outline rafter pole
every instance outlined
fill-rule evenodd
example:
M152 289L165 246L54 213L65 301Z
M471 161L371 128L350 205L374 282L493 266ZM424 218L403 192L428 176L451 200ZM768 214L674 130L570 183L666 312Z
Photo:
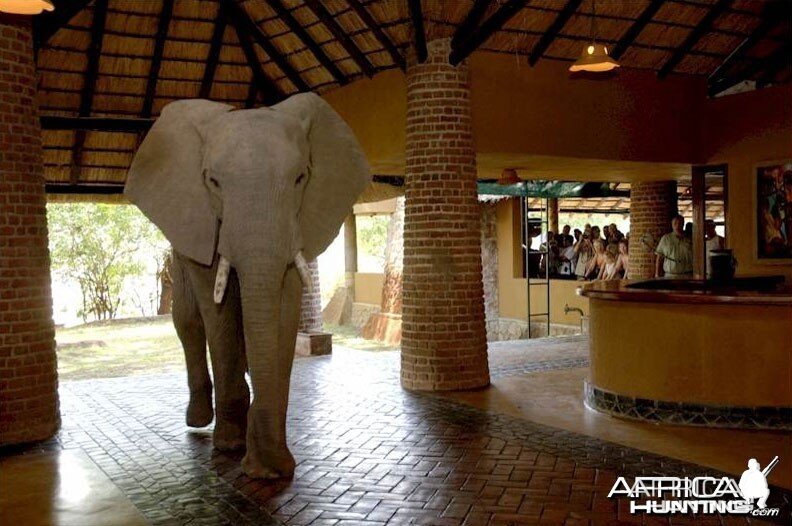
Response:
M652 0L652 2L643 10L639 16L615 45L611 53L611 57L615 60L618 60L644 29L651 21L660 8L665 2L665 0Z
M393 62L403 71L406 67L404 59L398 49L377 22L361 3L357 0L347 0L347 2L369 31L373 33L375 37L390 55Z
M266 0L278 16L311 52L319 62L337 82L343 85L348 83L349 81L345 74L341 71L329 56L325 53L321 47L310 35L300 22L297 21L292 14L283 4L280 0Z
M713 22L729 7L733 0L718 0L703 18L689 34L682 44L661 68L658 72L658 77L662 79L672 72L681 61L692 49L695 45L711 28Z
M458 27L451 41L452 48L456 47L467 39L476 28L484 15L488 7L491 3L490 0L475 0L474 4L471 8L463 22Z
M528 2L528 0L508 0L494 13L475 31L467 39L452 50L449 58L451 65L457 65L470 55L474 51L487 40L506 23L518 13Z
M744 39L708 77L709 82L715 82L726 73L733 64L757 43L776 27L780 24L788 21L792 12L792 4L788 1L780 0L769 2L764 8L761 22L753 32Z
M256 92L260 91L265 104L270 105L277 103L284 98L284 95L273 81L268 78L264 72L254 48L250 35L243 29L238 26L232 21L234 27L247 62L252 72L252 80L246 100L246 107L252 107L256 99Z
M37 50L47 45L50 39L78 13L82 10L89 4L91 0L70 0L67 2L61 1L57 3L57 8L53 11L49 12L45 12L33 18L34 38L34 45Z
M149 130L155 121L155 119L127 118L97 117L69 117L53 115L43 115L39 117L42 130L70 130L120 132L134 133Z
M424 26L424 20L421 3L421 0L408 0L408 7L412 24L414 36L414 44L416 52L416 56L419 63L421 63L425 61L428 55L426 43L426 36Z
M155 38L155 46L148 78L142 109L141 116L145 118L151 116L158 78L161 67L164 52L165 42L173 13L174 0L163 0L163 6L160 14L157 32Z
M87 54L87 65L84 77L84 81L78 113L80 117L86 117L90 115L95 92L107 14L108 0L96 0L93 19L90 31L90 42ZM70 168L70 182L74 184L79 183L80 173L86 136L86 131L78 130L75 134L74 146L72 152L72 158Z
M221 51L223 45L223 41L228 19L224 2L220 2L214 24L214 27L205 69L199 93L199 97L205 99L209 98Z
M530 66L534 66L539 60L552 43L571 17L577 10L582 2L582 0L569 0L556 17L550 26L541 37L530 53L528 61Z
M341 28L333 16L319 0L304 0L307 7L330 32L342 47L343 47L363 73L368 77L372 77L377 71L365 55L349 36L348 32Z
M719 79L715 82L710 83L708 91L710 96L715 96L741 82L749 79L762 72L775 71L790 63L790 57L792 53L792 44L788 43L777 49L763 61L754 63L733 75Z
M241 30L250 35L253 39L277 65L295 86L300 91L310 91L310 87L301 77L298 73L270 41L269 38L250 17L244 9L233 0L220 0L225 6L230 17L232 23L237 30Z

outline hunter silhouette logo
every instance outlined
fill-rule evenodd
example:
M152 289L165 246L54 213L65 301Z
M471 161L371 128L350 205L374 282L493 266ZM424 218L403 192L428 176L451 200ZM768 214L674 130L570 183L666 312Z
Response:
M766 466L764 470L760 471L760 464L756 459L752 458L748 461L748 469L742 473L739 483L739 488L744 498L750 502L754 499L758 499L756 504L759 509L766 509L766 502L769 495L769 488L766 479L770 472L778 463L778 456L775 456L771 462Z
M722 476L673 477L667 476L635 477L631 485L624 477L618 477L607 497L624 497L630 499L630 512L652 514L748 514L754 516L779 516L780 508L767 508L766 503L770 492L766 478L779 462L777 455L762 469L755 457L748 460L748 469L744 471L738 483L734 478Z

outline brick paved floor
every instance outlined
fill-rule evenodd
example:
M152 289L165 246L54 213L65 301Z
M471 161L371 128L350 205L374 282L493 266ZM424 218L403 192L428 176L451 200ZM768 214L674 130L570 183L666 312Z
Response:
M294 480L274 485L251 480L241 473L238 456L215 453L211 446L211 429L193 431L182 424L187 387L183 375L169 374L62 383L61 392L63 427L56 439L24 451L57 448L82 448L153 524L227 524L356 525L413 524L445 525L590 524L642 523L625 512L626 505L605 498L617 474L632 476L640 474L714 474L712 470L508 416L490 413L440 398L401 391L398 381L398 352L369 353L336 348L334 356L300 359L295 363L289 421L289 439L298 464ZM492 345L490 361L493 377L586 365L585 341L577 337L529 342L506 342ZM790 494L774 488L770 499L785 506L782 522L788 525ZM673 523L722 524L719 517L673 518ZM655 517L651 523L669 523L668 519ZM729 523L744 523L745 519L723 519Z

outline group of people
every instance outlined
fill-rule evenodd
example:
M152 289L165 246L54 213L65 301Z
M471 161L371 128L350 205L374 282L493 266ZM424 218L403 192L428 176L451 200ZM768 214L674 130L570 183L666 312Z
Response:
M569 225L564 226L561 233L548 232L547 259L550 266L549 271L550 276L559 277L576 278L580 280L604 280L627 279L629 265L628 236L620 231L615 223L602 227L586 224L583 230L577 229L572 231Z

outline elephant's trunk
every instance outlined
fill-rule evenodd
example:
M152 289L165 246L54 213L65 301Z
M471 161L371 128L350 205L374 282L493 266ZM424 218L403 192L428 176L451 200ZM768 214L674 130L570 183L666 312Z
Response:
M254 399L248 413L247 452L242 464L245 473L254 478L274 478L292 475L295 463L286 443L286 417L291 369L300 313L301 283L295 266L272 268L262 268L261 259L236 265L241 289L244 328L248 365L253 389Z

